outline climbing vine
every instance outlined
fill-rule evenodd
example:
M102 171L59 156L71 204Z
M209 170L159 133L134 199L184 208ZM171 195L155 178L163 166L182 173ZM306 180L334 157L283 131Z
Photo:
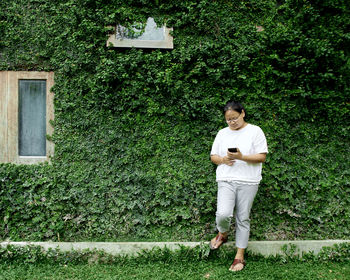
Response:
M273 1L260 0L230 1L197 0L187 1L118 1L73 0L65 1L29 0L5 0L0 2L0 70L55 71L55 115L54 130L55 155L50 164L28 165L0 164L0 238L16 240L153 240L194 240L207 239L213 234L216 199L215 166L209 161L210 148L217 131L225 125L221 110L224 103L231 99L240 100L247 108L247 121L261 126L267 137L270 152L263 169L263 179L252 212L251 239L307 239L346 238L349 234L350 210L349 163L349 47L349 1L321 1L299 0ZM144 49L120 49L106 46L110 25L121 24L128 27L136 22L145 23L148 17L154 17L157 23L173 27L174 50Z

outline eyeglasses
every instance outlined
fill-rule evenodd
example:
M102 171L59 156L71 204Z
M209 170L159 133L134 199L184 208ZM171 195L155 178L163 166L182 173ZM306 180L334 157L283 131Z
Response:
M241 115L241 113L237 118L233 118L233 119L226 120L227 123L236 122L237 122Z

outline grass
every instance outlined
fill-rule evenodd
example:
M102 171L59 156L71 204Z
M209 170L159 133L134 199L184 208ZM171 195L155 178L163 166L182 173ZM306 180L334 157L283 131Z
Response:
M0 264L0 279L8 280L13 279L48 279L52 280L73 279L93 280L100 279L140 279L144 280L149 279L155 280L166 279L200 279L204 280L209 279L266 279L270 280L277 279L291 279L295 280L310 279L350 279L350 263L325 263L303 262L295 260L287 263L275 262L271 259L266 259L261 257L249 260L248 264L244 270L240 272L232 272L228 270L231 263L226 260L174 261L164 263L161 261L144 261L138 264L137 259L131 259L125 262L109 264L42 264L38 263L34 264Z
M194 248L182 247L178 250L172 251L166 248L156 248L141 253L137 256L113 256L101 251L75 251L63 252L57 249L45 252L38 246L17 247L10 245L0 249L0 280L24 279L77 280L116 279L126 280L130 279L153 280L160 280L183 279L187 280L202 279L247 279L252 280L256 279L307 280L321 279L342 280L350 280L350 243L344 243L331 248L325 248L316 256L312 254L306 254L301 258L297 257L294 246L284 248L286 256L268 257L247 254L247 267L241 272L232 272L228 270L232 262L235 253L232 249L224 247L219 250L213 252L209 250L208 246L198 246Z

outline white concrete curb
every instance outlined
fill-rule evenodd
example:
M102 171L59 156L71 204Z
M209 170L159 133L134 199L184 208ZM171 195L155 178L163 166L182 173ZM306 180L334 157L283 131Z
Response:
M190 247L192 248L201 244L207 244L210 242L17 242L5 241L0 243L0 247L6 247L7 245L20 246L24 247L30 245L40 246L45 250L59 248L61 251L94 249L101 250L114 255L136 255L143 250L150 250L156 247L161 248L167 247L168 249L173 250L179 249L182 246ZM336 244L345 243L350 243L350 240L304 240L300 241L250 241L248 245L247 251L260 254L267 256L283 255L284 253L282 247L286 245L295 247L298 254L300 255L304 252L312 252L316 254L324 247L331 247ZM234 247L234 242L228 242L223 246Z
M249 242L247 250L252 252L261 254L265 256L276 255L283 255L285 254L282 249L286 244L289 248L291 246L295 246L296 252L300 256L304 253L313 252L311 253L318 254L323 247L331 247L337 244L346 243L350 243L350 240L301 240L299 241L253 241Z

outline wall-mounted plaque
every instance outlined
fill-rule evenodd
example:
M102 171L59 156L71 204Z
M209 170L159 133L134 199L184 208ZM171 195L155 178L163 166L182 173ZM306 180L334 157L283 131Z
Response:
M173 49L173 37L168 33L173 29L165 27L167 26L158 27L153 18L149 17L143 29L134 25L131 30L120 25L117 25L107 41L107 46L129 48L133 47L138 48L152 48Z

